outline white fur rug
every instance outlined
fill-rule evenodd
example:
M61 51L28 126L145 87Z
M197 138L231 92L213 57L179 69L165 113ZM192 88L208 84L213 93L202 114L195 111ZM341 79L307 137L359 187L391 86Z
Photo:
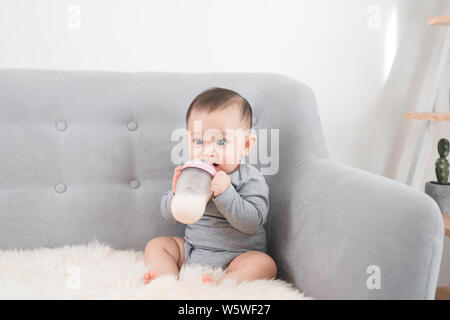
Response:
M183 266L178 280L174 275L164 275L157 278L147 285L143 285L142 278L147 269L143 261L143 252L115 250L106 245L100 244L97 240L86 245L68 246L53 249L43 248L32 250L16 250L0 251L0 299L205 299L209 300L216 299L283 299L309 299L290 284L281 280L261 280L246 282L236 285L234 280L225 280L219 285L206 284L202 283L202 273L211 272L214 278L220 277L224 272L221 268L213 269L198 265Z

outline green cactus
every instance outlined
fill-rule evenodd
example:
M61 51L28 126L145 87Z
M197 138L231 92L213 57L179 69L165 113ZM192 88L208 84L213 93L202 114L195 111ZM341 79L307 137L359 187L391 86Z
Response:
M435 171L437 179L438 184L448 185L449 169L449 163L447 159L446 158L449 153L450 145L448 140L444 138L441 138L438 143L438 152L440 156L436 161L435 164Z

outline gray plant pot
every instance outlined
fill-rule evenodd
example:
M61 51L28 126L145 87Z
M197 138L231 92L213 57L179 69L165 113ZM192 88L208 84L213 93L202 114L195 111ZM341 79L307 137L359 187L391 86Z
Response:
M440 208L442 213L450 213L450 184L445 185L432 181L428 182L426 182L425 187L425 193L429 195L431 197L436 201Z

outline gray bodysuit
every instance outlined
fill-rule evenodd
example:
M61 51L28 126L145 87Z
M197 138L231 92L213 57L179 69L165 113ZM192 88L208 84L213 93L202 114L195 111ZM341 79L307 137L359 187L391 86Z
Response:
M269 208L269 189L262 174L254 167L248 164L240 164L234 171L230 173L231 183L229 187L216 198L212 197L206 206L205 212L201 219L195 223L186 225L184 239L185 263L201 264L226 269L231 261L239 254L249 251L257 251L266 252L266 233L263 226L266 221ZM173 218L170 206L175 193L170 190L163 195L161 202L161 211L164 218L174 223L180 223Z

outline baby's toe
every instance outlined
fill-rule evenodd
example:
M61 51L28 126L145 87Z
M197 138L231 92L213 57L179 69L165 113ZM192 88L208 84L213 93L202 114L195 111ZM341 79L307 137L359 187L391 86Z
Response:
M202 275L202 282L204 283L208 282L212 282L213 280L213 279L212 275L205 273L203 274Z
M148 284L149 282L155 278L156 278L157 274L155 271L151 271L145 274L143 279L144 283L144 284Z

